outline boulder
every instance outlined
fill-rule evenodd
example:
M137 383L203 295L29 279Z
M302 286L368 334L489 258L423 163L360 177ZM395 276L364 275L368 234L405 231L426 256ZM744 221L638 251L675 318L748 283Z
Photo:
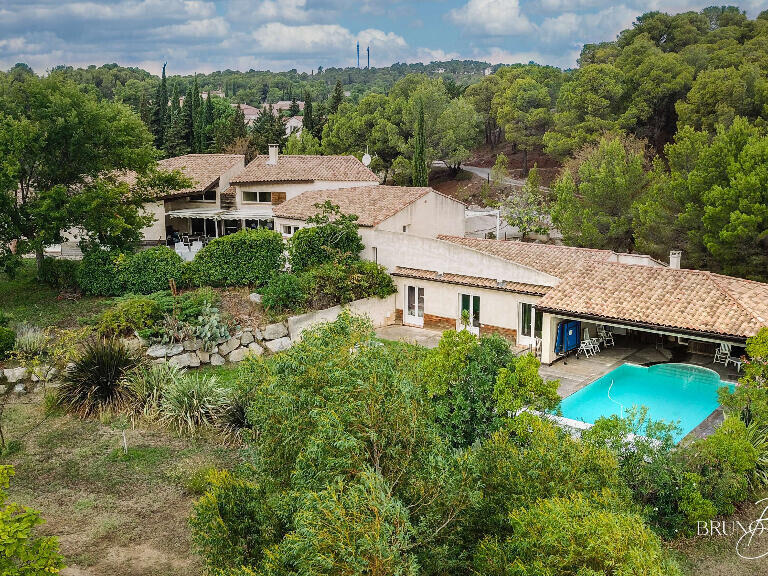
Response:
M249 295L249 299L252 304L261 304L262 300L262 298L261 294L256 293L252 293Z
M262 332L257 328L252 330L252 334L255 340L258 341L262 341L264 338Z
M218 345L218 354L222 356L226 356L234 350L240 346L240 341L238 337L233 337L228 340L222 344Z
M288 335L288 330L286 326L282 323L276 323L274 324L267 325L263 332L263 336L265 340L274 340L282 338Z
M199 367L201 363L199 358L196 353L192 352L185 352L187 353L180 354L173 357L168 360L169 364L175 365L181 368L195 367Z
M214 366L220 366L225 364L225 359L219 354L215 353L210 356L210 364Z
M249 349L244 347L240 347L229 354L228 358L229 362L236 363L241 361L250 353Z
M173 344L156 344L150 347L147 351L147 355L153 358L161 358L175 356L182 353L184 350L184 346L178 342Z
M291 347L292 342L289 337L284 337L273 340L267 341L264 343L268 350L273 353L277 353L287 349Z
M27 375L27 369L23 367L19 367L17 368L13 368L5 369L4 372L5 377L9 383L16 383L22 381Z
M46 381L50 380L54 378L56 374L56 370L53 366L41 365L34 369L31 375L31 381L34 382Z
M211 355L209 352L202 350L197 350L197 355L200 360L201 363L205 364L210 363L210 359Z
M252 353L258 356L262 355L264 351L264 349L258 343L254 342L253 342L248 345L248 350Z
M184 350L187 351L194 351L198 350L203 347L203 342L199 339L191 339L183 342Z
M246 331L241 335L240 340L241 345L246 346L254 341L254 337L251 331Z
M18 394L19 395L26 394L27 392L25 385L23 383L19 383L14 386L14 393Z

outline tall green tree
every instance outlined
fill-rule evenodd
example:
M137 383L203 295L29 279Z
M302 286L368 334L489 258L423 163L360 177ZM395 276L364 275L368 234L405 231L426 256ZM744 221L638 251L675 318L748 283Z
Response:
M153 103L150 125L156 148L163 149L165 141L165 133L168 122L168 93L166 75L166 64L164 63L162 70L161 82L158 86Z
M306 91L304 99L305 105L304 104L303 125L303 129L313 133L315 129L315 123L314 112L313 108L312 97L310 93Z
M429 169L427 165L426 154L425 119L423 106L420 102L415 131L412 165L412 185L416 187L423 187L428 186Z
M328 112L330 114L335 114L344 100L344 92L341 80L337 80L329 105Z

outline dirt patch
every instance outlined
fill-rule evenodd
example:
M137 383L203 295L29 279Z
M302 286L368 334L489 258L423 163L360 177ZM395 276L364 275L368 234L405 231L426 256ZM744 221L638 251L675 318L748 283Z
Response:
M503 153L509 158L510 176L514 178L522 178L523 158L522 152L516 151L511 143L505 142L493 149L488 145L484 145L476 149L465 164L472 166L491 168L495 163L498 154ZM559 161L540 150L529 152L528 157L529 168L536 164L544 186L549 186L557 177L562 167Z
M217 290L221 298L221 311L226 315L232 318L233 322L243 328L258 328L268 323L261 307L250 302L249 297L251 291L247 288L229 288Z
M447 169L432 169L429 185L439 192L469 205L474 205L483 207L495 205L504 198L504 191L493 186L483 189L483 184L487 181L483 178L468 171L460 171L457 176L452 177Z

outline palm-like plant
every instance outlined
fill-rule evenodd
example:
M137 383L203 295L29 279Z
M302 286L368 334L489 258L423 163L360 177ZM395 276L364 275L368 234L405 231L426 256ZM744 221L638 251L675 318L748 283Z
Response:
M747 437L750 442L756 451L757 459L755 471L753 472L752 483L756 489L768 486L768 426L760 426L757 422L753 422L746 426Z
M230 400L230 392L228 388L218 383L215 377L205 375L198 373L186 373L183 377L176 380L170 380L163 389L160 413L163 422L180 433L188 433L193 435L198 429L214 425L218 415L227 410Z
M67 409L83 417L98 415L109 410L115 410L125 407L132 397L131 391L125 386L124 377L138 365L138 360L119 339L96 339L86 343L81 354L67 371L58 391L59 401Z

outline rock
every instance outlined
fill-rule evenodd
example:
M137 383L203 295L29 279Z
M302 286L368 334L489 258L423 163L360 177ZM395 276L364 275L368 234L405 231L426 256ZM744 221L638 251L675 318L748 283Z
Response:
M56 374L56 369L53 367L45 365L42 365L35 368L32 373L30 378L32 382L48 381L54 378Z
M21 395L26 393L27 391L24 384L20 383L15 385L14 389L14 393Z
M199 339L191 339L183 342L184 350L187 351L194 351L198 350L203 347L203 342Z
M152 361L152 364L161 365L159 364L164 364L166 363L166 359L164 358L157 358Z
M253 342L248 345L248 350L252 353L258 356L262 355L264 351L264 350L258 343L254 342Z
M284 337L269 341L267 341L264 343L268 350L273 353L277 353L286 350L291 347L292 342L289 337Z
M125 338L121 339L124 345L128 351L133 352L139 352L144 346L143 341L138 337L133 338Z
M211 355L210 353L201 349L202 350L197 350L197 355L201 363L205 364L210 363L210 359Z
M4 374L9 384L10 383L15 383L20 381L27 377L27 369L23 367L16 368L4 369Z
M220 366L224 364L225 364L225 359L219 354L215 353L210 355L210 364L214 366Z
M196 353L192 352L185 352L187 353L180 354L173 357L168 360L169 364L175 365L181 368L195 367L199 367L201 362L199 358Z
M243 360L250 352L248 348L242 347L231 352L228 357L229 362L237 363Z
M255 293L250 293L249 298L250 302L254 304L261 304L262 300L262 298L261 294Z
M263 335L265 340L273 340L282 338L288 335L288 330L286 326L282 323L276 323L265 326L267 327L264 330Z
M153 358L161 358L175 356L182 353L185 347L181 344L175 343L177 344L156 344L150 347L147 351L147 355Z
M231 352L240 346L240 342L239 338L233 337L228 340L222 344L218 345L218 354L222 356L227 356Z
M262 341L264 338L262 332L257 328L252 330L252 334L255 340L258 341Z
M243 332L242 336L240 338L241 345L246 346L254 341L254 337L252 333L253 332L247 331L249 332Z

